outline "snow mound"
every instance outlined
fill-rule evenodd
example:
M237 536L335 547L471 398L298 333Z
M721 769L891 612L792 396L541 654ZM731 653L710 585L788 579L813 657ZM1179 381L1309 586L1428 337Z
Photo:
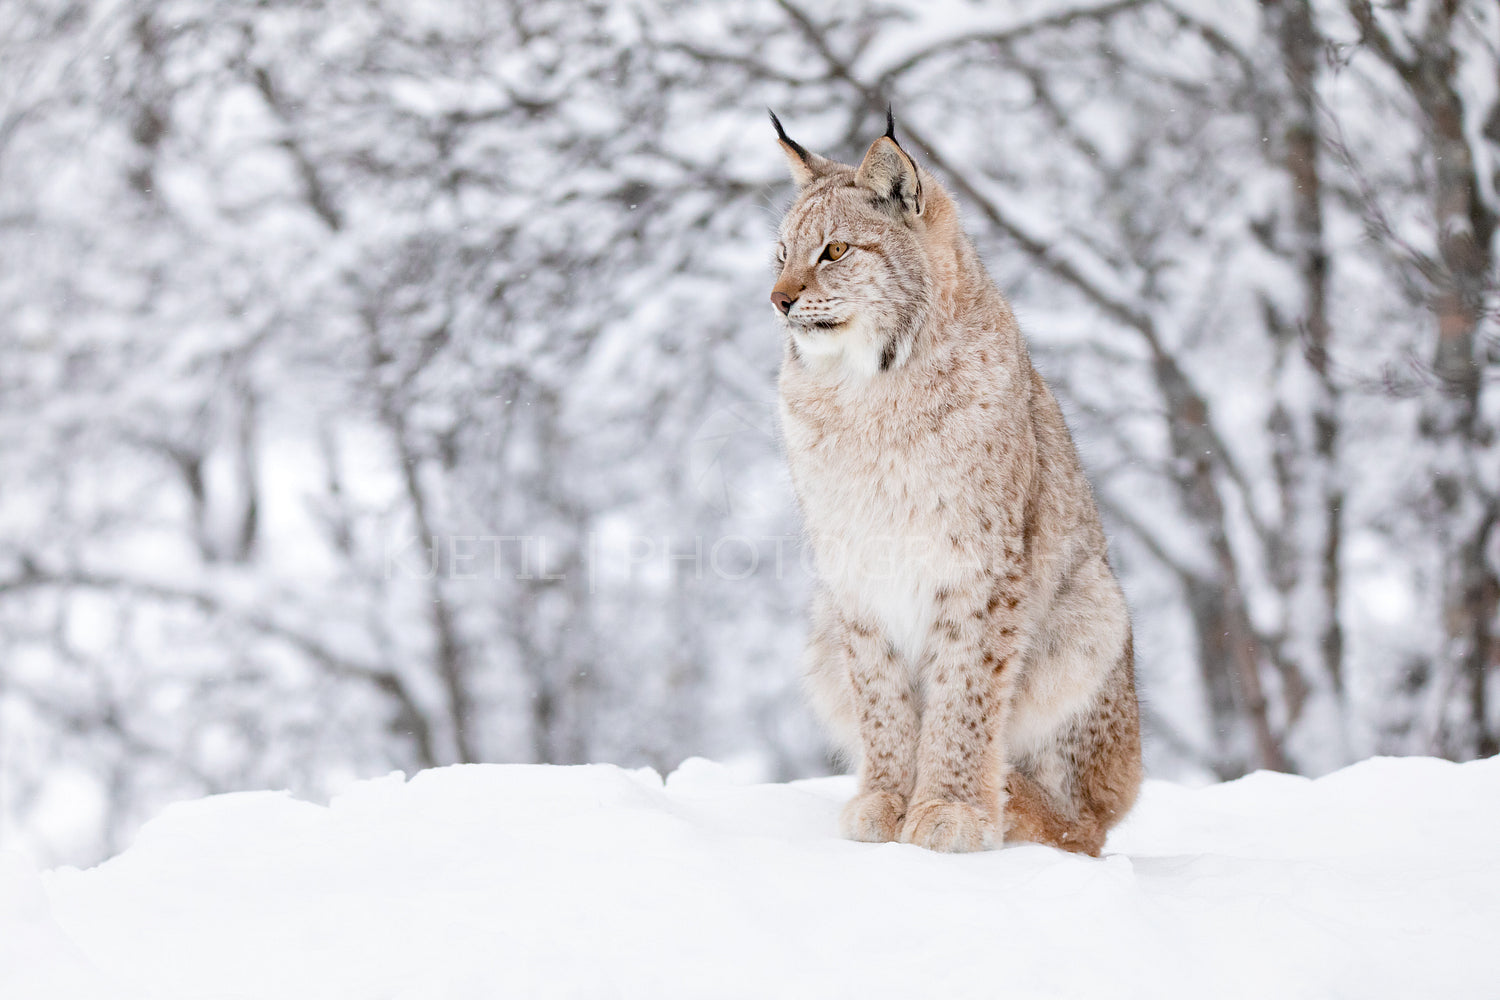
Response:
M717 998L860 997L1152 998L1495 998L1500 992L1494 948L1500 922L1500 758L1460 765L1425 759L1373 759L1317 781L1264 773L1197 791L1154 781L1097 861L1026 844L970 856L941 856L908 846L851 844L836 837L834 817L853 786L848 778L746 785L721 766L692 760L668 778L610 767L462 766L363 782L325 807L273 793L237 793L176 805L148 825L130 850L92 870L61 869L38 875L13 859L0 863L0 997L381 1000L567 997Z

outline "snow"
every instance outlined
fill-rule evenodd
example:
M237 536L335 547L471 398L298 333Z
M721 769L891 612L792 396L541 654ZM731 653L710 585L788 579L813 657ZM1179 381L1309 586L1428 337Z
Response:
M747 997L1266 998L1494 998L1500 990L1493 944L1500 926L1500 758L1462 764L1415 758L1378 758L1316 780L1264 773L1199 790L1152 781L1099 860L1023 844L977 855L944 856L903 845L852 844L836 837L835 818L852 778L753 785L723 766L693 759L668 777L609 766L457 766L362 782L324 806L269 792L229 794L175 805L145 827L129 850L94 869L36 872L14 855L0 856L0 998L94 997L451 1000L500 997Z

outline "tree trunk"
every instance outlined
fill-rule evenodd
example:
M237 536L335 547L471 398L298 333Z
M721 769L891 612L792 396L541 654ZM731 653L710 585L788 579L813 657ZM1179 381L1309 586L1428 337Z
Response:
M1495 636L1500 580L1488 550L1500 502L1478 470L1495 461L1492 451L1497 429L1487 424L1481 405L1485 303L1494 287L1496 213L1485 201L1477 174L1478 162L1465 129L1465 104L1458 86L1459 55L1453 39L1464 17L1455 0L1428 5L1419 31L1407 31L1399 47L1380 24L1368 0L1346 0L1365 43L1403 82L1419 109L1430 147L1432 211L1437 235L1437 265L1426 270L1437 328L1431 363L1437 386L1423 402L1419 431L1429 443L1430 512L1438 542L1444 644L1439 653L1439 698L1450 699L1454 692L1467 692L1463 706L1439 705L1439 720L1450 720L1450 707L1467 714L1453 721L1454 731L1433 733L1436 749L1455 758L1493 752L1498 741L1488 718L1486 686L1500 659Z
M1300 314L1289 318L1268 307L1276 349L1277 399L1268 426L1276 451L1277 476L1282 496L1283 531L1273 550L1272 575L1282 595L1290 628L1313 643L1293 642L1294 657L1303 662L1302 676L1321 676L1336 698L1342 700L1344 685L1344 638L1340 614L1343 487L1339 466L1339 391L1330 373L1331 325L1328 313L1328 258L1324 219L1324 191L1319 159L1324 140L1318 112L1318 65L1323 46L1309 0L1262 0L1262 7L1286 76L1287 94L1277 103L1284 125L1276 153L1289 187L1290 218L1282 231L1283 251L1291 260L1302 285Z

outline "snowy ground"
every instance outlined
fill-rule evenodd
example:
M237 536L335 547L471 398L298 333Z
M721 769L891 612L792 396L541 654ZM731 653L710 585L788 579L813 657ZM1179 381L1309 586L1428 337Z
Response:
M939 856L909 846L848 844L835 837L835 813L852 786L843 778L774 785L741 784L723 767L693 760L667 779L610 767L466 766L366 782L324 807L274 793L233 794L174 806L145 828L134 847L97 868L36 873L14 856L0 857L0 997L16 1000L86 997L465 1000L471 998L946 997L1065 998L1491 998L1500 997L1500 758L1462 765L1423 759L1373 759L1317 781L1267 774L1196 791L1154 781L1099 861L1024 844L976 856Z

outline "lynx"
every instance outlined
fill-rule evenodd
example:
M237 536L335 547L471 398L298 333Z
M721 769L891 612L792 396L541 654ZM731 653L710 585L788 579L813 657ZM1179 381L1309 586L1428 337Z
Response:
M964 233L952 197L896 141L893 121L856 168L808 152L771 116L799 193L778 230L778 277L770 297L786 334L778 397L785 449L819 578L807 651L807 686L836 743L857 765L858 789L840 817L844 835L861 842L906 842L937 851L973 851L1018 839L1097 856L1111 827L1133 806L1142 777L1131 625L1091 492L1058 404L1033 365L1013 314Z

